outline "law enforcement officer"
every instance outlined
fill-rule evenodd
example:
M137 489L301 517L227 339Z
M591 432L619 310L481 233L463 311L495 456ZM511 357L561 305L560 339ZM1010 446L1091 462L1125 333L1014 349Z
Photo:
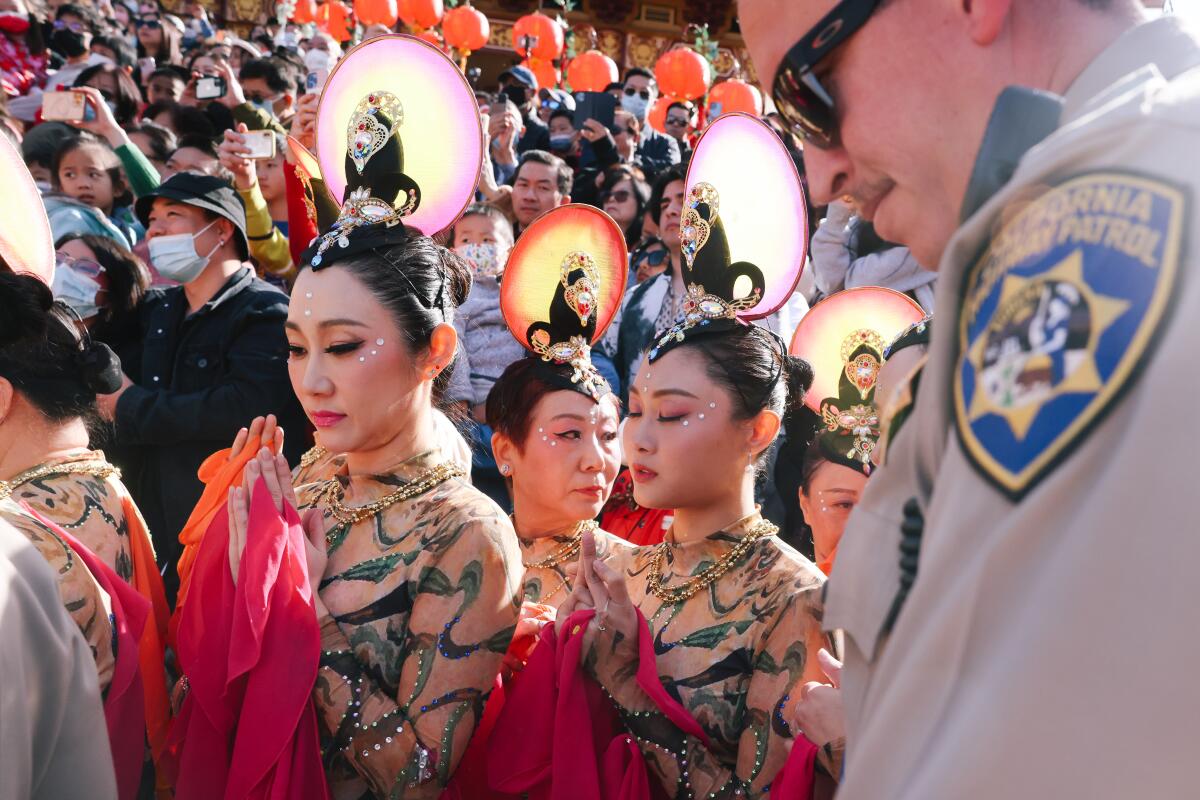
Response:
M750 0L740 0L740 21L755 63L784 115L807 136L805 160L815 205L849 194L883 237L907 245L922 264L939 270L936 301L939 313L915 405L849 522L827 595L826 625L847 633L842 687L849 743L840 798L1195 797L1197 683L1200 542L1191 507L1200 308L1195 235L1200 184L1200 38L1171 17L1147 23L1137 0Z

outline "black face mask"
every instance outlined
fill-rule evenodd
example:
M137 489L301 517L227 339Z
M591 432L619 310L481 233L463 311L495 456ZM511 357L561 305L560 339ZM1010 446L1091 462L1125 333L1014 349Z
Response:
M523 108L527 101L527 88L517 85L507 85L501 92L520 108Z
M84 35L67 29L60 29L53 32L50 42L51 49L68 58L78 58L87 52Z

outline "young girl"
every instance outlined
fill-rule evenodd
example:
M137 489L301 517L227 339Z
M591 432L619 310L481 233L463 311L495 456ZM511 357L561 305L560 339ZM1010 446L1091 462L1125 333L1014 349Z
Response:
M119 159L108 143L89 133L81 132L79 136L66 141L56 153L52 167L52 179L54 188L66 195L101 212L121 231L131 245L136 244L146 233L131 213L132 195L124 178Z

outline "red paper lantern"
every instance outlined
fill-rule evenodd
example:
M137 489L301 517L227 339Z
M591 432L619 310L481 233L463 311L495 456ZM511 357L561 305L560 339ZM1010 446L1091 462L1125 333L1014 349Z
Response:
M756 116L761 115L763 110L763 99L757 88L746 82L739 79L730 79L712 87L708 100L708 121L711 122L721 115L733 112L742 112Z
M666 133L665 126L665 120L668 108L672 103L677 102L679 98L668 96L660 96L655 102L648 113L647 120L650 126L655 130L661 133Z
M551 62L535 58L523 60L520 64L532 71L537 80L539 88L552 88L557 87L561 80L561 73Z
M398 16L411 29L420 31L434 27L441 21L444 13L443 0L398 0Z
M703 57L693 50L683 47L668 52L659 58L654 69L655 75L662 94L691 100L695 100L704 96L711 81L711 74L709 64Z
M556 21L541 13L535 13L524 16L517 20L512 31L512 36L514 47L519 55L527 59L539 59L547 62L556 59L562 54L564 47L564 34L562 28ZM529 47L524 46L528 39Z
M298 24L311 24L316 22L317 7L315 0L296 0L293 12L291 19Z
M398 18L396 0L354 0L354 13L359 22L364 25L380 24L390 28L394 26Z
M472 52L480 49L487 43L490 33L490 26L487 16L470 6L464 5L452 9L445 13L443 24L444 35L447 44L461 51Z
M343 3L331 0L318 6L316 17L319 29L331 35L340 43L345 43L351 39L350 11Z
M438 30L434 29L429 29L415 35L416 37L431 44L440 50L448 54L449 50Z
M618 81L618 71L616 63L605 54L597 50L588 50L578 55L570 61L567 67L567 78L573 91L583 91L602 92L608 84Z

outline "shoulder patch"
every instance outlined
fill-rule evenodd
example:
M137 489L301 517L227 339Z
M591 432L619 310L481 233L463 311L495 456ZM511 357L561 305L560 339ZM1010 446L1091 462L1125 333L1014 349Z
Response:
M966 276L958 322L959 354L954 379L955 424L968 457L985 477L1013 500L1019 499L1068 456L1136 378L1168 310L1182 259L1188 198L1183 190L1160 180L1118 172L1094 172L1070 179L1046 192L1010 217Z

